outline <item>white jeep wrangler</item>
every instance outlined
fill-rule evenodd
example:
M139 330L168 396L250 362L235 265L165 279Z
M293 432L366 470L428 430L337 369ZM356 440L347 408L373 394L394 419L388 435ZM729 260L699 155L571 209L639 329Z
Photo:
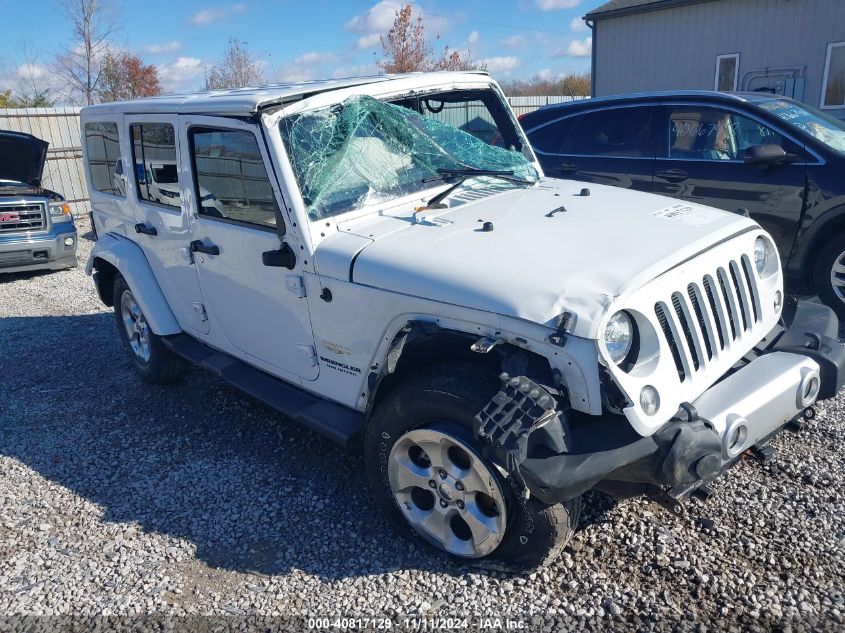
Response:
M623 189L545 178L498 86L483 73L433 73L302 83L88 106L82 112L87 173L98 240L87 264L104 304L114 306L118 330L142 378L160 384L178 379L189 360L341 445L361 438L371 492L389 520L410 537L456 556L506 568L531 568L554 558L577 524L580 494L595 487L619 497L648 494L674 500L697 492L749 450L765 455L767 439L810 412L816 400L833 397L842 384L845 349L837 340L838 322L828 307L784 298L779 257L769 236L747 217ZM169 200L161 200L143 169L117 169L118 165L173 165Z

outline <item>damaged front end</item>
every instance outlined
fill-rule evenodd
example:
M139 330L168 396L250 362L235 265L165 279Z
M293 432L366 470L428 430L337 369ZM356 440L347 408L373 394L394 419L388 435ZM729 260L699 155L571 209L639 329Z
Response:
M845 346L834 337L839 325L832 311L823 305L800 302L786 314L790 322L778 326L758 348L694 402L682 404L676 415L650 436L639 435L622 415L610 414L597 418L573 411L553 391L523 376L501 375L501 389L475 417L475 434L485 445L485 455L506 470L523 489L549 505L568 501L595 487L618 497L665 492L674 499L684 497L732 466L746 451L758 451L790 422L803 416L817 400L833 397L845 381Z

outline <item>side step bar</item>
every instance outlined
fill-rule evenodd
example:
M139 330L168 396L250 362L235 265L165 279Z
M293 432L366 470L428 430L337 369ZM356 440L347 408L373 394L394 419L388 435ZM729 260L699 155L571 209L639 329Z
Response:
M170 350L189 361L199 366L261 402L339 445L347 448L363 428L364 415L356 410L322 399L259 370L236 358L215 350L186 334L164 336L161 341Z

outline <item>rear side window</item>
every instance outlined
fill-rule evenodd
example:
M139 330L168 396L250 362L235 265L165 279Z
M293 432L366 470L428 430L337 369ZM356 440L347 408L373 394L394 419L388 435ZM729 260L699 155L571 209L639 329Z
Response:
M204 128L192 128L189 134L194 172L200 203L199 215L231 220L274 229L279 211L272 188L256 138L251 132L242 130L228 130Z
M85 123L85 138L88 168L93 188L97 191L125 197L125 186L119 169L120 159L120 148L118 127L115 123L103 122Z
M130 125L135 177L139 199L181 209L181 195L178 171L174 126L166 123L144 123Z
M544 126L531 132L528 136L533 147L540 152L546 154L561 154L570 153L572 150L573 133L577 117L570 117Z
M731 111L715 108L697 107L677 108L671 111L669 119L668 140L669 158L680 159L715 160L728 160L739 161L743 159L747 149L753 146L772 144L781 146L786 152L803 158L805 154L800 147L779 133L765 125L754 120Z
M578 128L575 135L574 150L576 154L615 157L648 157L653 155L650 148L651 142L651 107L632 107L630 108L614 108L588 113L578 118Z

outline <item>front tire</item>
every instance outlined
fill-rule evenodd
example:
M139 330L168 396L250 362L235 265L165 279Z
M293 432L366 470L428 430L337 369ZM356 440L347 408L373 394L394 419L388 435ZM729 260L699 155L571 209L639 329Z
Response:
M510 571L523 571L547 564L557 558L575 530L580 510L580 499L554 506L546 506L533 497L525 501L516 492L515 482L482 456L471 429L474 416L499 389L496 376L481 368L468 365L443 365L428 368L397 386L378 403L365 429L364 446L367 477L374 499L389 521L400 533L418 543L428 545L470 564Z
M845 235L833 239L824 246L818 256L814 271L814 287L821 300L836 312L840 320L845 319Z
M178 380L186 370L186 362L163 345L161 338L153 332L132 291L123 277L119 273L115 278L113 289L113 303L117 329L126 349L135 368L145 381L155 384L167 384Z

